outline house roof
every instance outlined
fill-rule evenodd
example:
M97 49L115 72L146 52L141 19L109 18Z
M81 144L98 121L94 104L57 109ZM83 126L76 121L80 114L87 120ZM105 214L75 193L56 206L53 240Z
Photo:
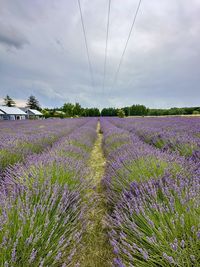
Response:
M27 108L25 107L19 107L22 111L26 112L27 110Z
M42 113L37 110L33 109L28 109L28 111L29 111L35 115L41 115L39 116L44 115Z
M0 110L1 112L2 110L3 114L12 115L27 115L25 112L20 109L16 107L10 107L4 106L0 106Z
M6 113L3 113L0 109L0 115L4 115Z

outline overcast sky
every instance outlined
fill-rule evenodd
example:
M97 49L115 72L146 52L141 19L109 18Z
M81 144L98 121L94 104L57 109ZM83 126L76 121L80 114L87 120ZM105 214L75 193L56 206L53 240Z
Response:
M104 91L103 87L103 71L105 47L108 0L81 0L90 56L94 75L94 88L92 87L77 0L0 0L0 101L8 93L21 106L31 93L38 98L43 107L50 107L61 106L65 102L78 102L85 107L96 106L100 108L111 106L119 107L139 103L151 107L200 106L200 0L143 0L138 15L116 83L113 84L114 77L131 25L138 2L138 0L111 0L111 6L107 66Z

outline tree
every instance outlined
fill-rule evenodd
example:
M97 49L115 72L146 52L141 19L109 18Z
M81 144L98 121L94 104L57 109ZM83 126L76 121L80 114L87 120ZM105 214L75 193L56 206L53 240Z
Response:
M36 97L32 95L28 98L27 103L27 107L31 109L40 110L41 110L41 108L39 102L36 98Z
M100 112L98 108L88 108L90 109L85 109L87 116L92 117L99 117L100 116Z
M4 99L4 102L6 106L11 107L15 106L16 103L15 102L8 94Z
M42 114L43 114L45 118L49 118L50 117L50 113L48 109L44 109L42 110Z
M125 112L125 116L130 116L130 107L124 107L121 109Z
M101 112L101 115L104 116L117 116L117 109L113 108L103 108Z
M140 105L136 104L138 105L132 105L130 108L130 115L135 116L143 116L147 114L147 109L144 105Z
M74 110L73 111L74 115L79 116L81 116L83 111L83 109L79 103L75 103Z
M65 112L67 117L73 117L74 113L74 105L70 103L65 103L62 108L63 112Z
M125 117L125 113L123 109L119 109L117 113L118 117L120 118L124 118Z

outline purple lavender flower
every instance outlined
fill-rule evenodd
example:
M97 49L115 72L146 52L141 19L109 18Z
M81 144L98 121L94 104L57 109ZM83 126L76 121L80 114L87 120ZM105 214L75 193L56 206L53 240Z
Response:
M200 240L200 229L197 233L197 239Z
M32 263L35 259L37 254L37 250L34 248L33 248L29 259L29 263Z
M183 249L185 246L185 241L183 240L182 239L180 244Z
M175 238L174 243L171 243L171 246L174 251L177 251L178 247L178 240L176 239Z
M170 264L175 264L175 262L172 256L169 256L165 253L163 253L163 258L167 260Z

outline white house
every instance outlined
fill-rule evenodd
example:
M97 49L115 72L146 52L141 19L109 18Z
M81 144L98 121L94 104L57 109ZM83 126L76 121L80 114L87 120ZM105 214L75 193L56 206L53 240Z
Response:
M0 120L3 120L3 116L4 114L0 109Z
M28 109L26 113L27 113L29 119L30 118L40 118L44 115L39 111L34 109Z
M16 107L10 107L4 106L0 106L0 114L1 112L0 116L1 116L3 120L21 120L26 119L27 114L23 111L20 109Z
M28 109L27 108L26 113L29 119L30 118L37 119L42 118L43 114L39 111L34 109Z
M27 114L27 118L34 119L38 119L43 117L43 114L39 111L34 109L30 109L26 107L24 108L19 108Z

